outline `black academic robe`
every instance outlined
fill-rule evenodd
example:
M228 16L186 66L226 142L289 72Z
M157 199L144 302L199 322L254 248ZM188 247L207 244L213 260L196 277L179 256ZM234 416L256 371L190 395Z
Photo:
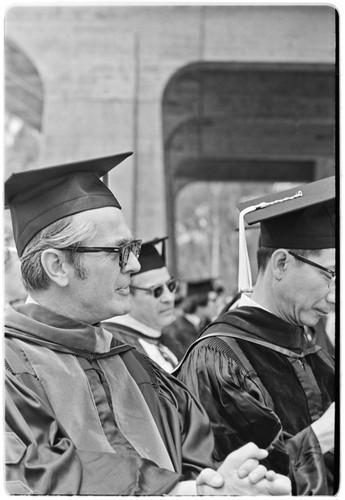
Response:
M175 355L180 362L185 353L187 349L194 341L198 336L201 330L196 328L194 324L189 321L184 315L180 315L173 322L162 329L162 334L161 339L162 343L168 347Z
M217 459L222 460L228 452L251 440L271 451L266 463L269 467L283 474L289 474L293 484L293 493L297 495L333 494L334 457L332 453L322 454L316 436L309 425L323 414L335 398L334 363L332 357L306 339L301 328L291 325L274 315L262 309L253 307L240 307L225 313L211 324L189 350L183 361L173 373L191 389L206 409L212 422L216 444L215 448ZM237 334L237 339L227 337L219 332ZM217 333L215 337L206 335ZM268 345L262 345L263 340Z
M167 493L181 480L194 479L204 467L214 467L212 456L214 442L208 417L203 409L182 383L160 369L156 364L104 331L100 324L93 326L74 321L35 304L25 304L9 310L5 320L6 390L5 396L6 414L6 489L11 494L61 494L158 495Z
M127 325L113 322L106 321L102 324L106 330L115 334L117 339L131 346L135 347L138 352L150 357L148 353L138 339L141 339L155 347L166 364L168 373L169 372L170 374L177 365L177 359L167 346L162 343L162 338L160 337L156 338L150 337L139 331Z

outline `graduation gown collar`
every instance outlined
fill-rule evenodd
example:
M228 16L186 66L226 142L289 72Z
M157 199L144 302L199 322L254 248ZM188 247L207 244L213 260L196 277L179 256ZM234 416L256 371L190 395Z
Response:
M224 322L238 327L258 338L288 349L297 350L303 350L310 345L305 335L303 327L290 324L277 316L261 308L247 306L243 306L224 313L211 324Z
M108 353L115 346L124 345L116 341L111 333L103 329L100 323L93 325L77 321L57 313L36 303L28 303L14 307L10 307L7 311L5 319L6 327L13 331L25 333L26 337L32 337L33 341L54 344L74 351L76 350L90 353L101 354Z
M152 328L140 321L135 318L129 314L127 314L122 316L118 316L106 321L105 323L112 323L116 325L119 325L127 327L133 331L136 334L140 333L140 335L147 339L151 339L157 341L161 340L161 332Z

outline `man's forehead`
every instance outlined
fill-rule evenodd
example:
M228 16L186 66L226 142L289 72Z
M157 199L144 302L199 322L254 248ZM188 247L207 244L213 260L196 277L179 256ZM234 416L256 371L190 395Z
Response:
M127 243L133 239L133 236L124 218L122 211L115 207L104 207L95 209L84 212L85 216L94 223L95 235L97 237L101 236L109 245L115 245L119 246L123 244Z
M334 248L331 248L327 249L322 249L319 256L324 266L330 268L335 268L336 264L336 249Z
M128 232L130 232L128 227L126 223L122 212L119 208L111 206L107 206L103 207L89 210L83 212L85 218L93 223L96 228L103 229L107 230L107 227L119 227L119 231L121 226L126 227Z

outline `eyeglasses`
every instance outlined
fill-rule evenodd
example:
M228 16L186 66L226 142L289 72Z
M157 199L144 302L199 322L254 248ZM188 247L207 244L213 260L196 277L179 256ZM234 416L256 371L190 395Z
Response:
M333 270L325 267L319 264L299 255L292 251L287 252L291 255L296 259L304 263L306 263L315 267L327 273L331 276L331 279L328 285L329 290L330 289L335 289L336 271Z
M120 246L111 247L75 246L66 247L62 250L69 250L74 252L83 253L94 253L98 252L115 253L119 253L120 255L119 264L121 269L125 268L128 262L131 251L138 259L141 250L142 240L137 239Z
M177 292L176 291L178 287L179 283L178 279L172 278L171 278L164 284L157 285L150 287L147 288L131 285L130 288L135 289L143 290L148 292L152 294L155 298L158 298L163 294L164 290L164 286L166 286L171 293Z

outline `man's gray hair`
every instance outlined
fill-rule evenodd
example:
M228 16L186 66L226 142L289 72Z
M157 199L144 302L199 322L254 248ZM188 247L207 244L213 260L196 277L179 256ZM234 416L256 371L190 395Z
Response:
M44 250L51 248L62 250L69 246L74 246L82 244L86 239L94 236L95 232L94 224L87 216L84 211L61 219L53 223L42 230L29 242L25 249L21 258L21 269L24 283L28 291L37 291L49 289L50 280L43 267L41 261L41 255ZM83 262L83 257L79 254L70 251L66 251L66 260L74 266L76 275L79 279L85 279L87 275L87 270Z

